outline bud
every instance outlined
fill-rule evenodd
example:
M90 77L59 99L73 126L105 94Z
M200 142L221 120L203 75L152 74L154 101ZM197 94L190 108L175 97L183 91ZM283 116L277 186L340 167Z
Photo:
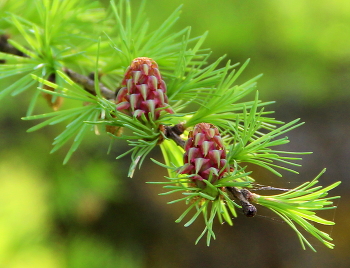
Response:
M150 58L144 57L134 59L128 68L121 83L122 87L118 92L116 99L117 107L116 107L118 111L127 110L135 117L140 117L143 113L149 119L149 112L155 121L159 118L161 110L165 110L166 112L173 113L174 111L169 107L168 100L166 93L166 83L163 81L156 62Z
M121 136L123 132L123 128L121 127L109 125L106 125L105 130L106 128L106 132L113 134L115 136L119 137Z
M202 180L208 180L212 183L222 178L226 172L229 172L229 166L226 160L226 152L219 130L214 125L206 123L201 123L196 125L192 131L190 131L189 135L184 147L185 151L184 158L184 166L177 172L181 174L190 174L188 175L196 174L191 178L199 187L203 188L207 185Z
M48 104L54 111L58 111L60 107L61 107L63 102L63 98L61 96L57 96L55 97L51 94L44 92L42 92L42 95L45 100L46 98L46 100ZM47 80L50 82L55 83L56 81L56 77L54 73L50 74ZM54 91L54 89L49 86L45 85L44 84L43 88L50 91ZM54 102L53 99L53 98L55 98Z

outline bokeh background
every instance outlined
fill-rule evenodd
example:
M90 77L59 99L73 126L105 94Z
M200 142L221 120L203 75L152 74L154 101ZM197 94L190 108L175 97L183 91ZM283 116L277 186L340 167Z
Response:
M161 187L144 183L148 181L161 181L166 172L148 160L132 179L127 178L128 157L116 161L115 157L126 149L125 144L117 144L108 156L109 137L92 135L63 167L64 149L50 156L51 141L64 126L49 127L29 134L25 131L36 122L20 120L27 108L26 96L3 100L0 105L0 268L25 268L136 267L154 268L199 267L350 267L350 215L349 179L350 143L350 1L339 0L329 1L229 0L203 1L187 0L184 4L182 16L175 28L179 30L190 24L194 36L209 30L209 36L205 44L213 50L211 61L224 54L234 62L242 62L251 57L251 63L241 77L240 83L260 73L265 73L258 83L261 99L278 101L269 109L274 109L278 119L288 122L299 117L307 123L288 134L291 142L282 148L293 151L313 151L314 154L304 156L303 166L298 169L299 175L284 173L284 178L278 178L267 172L257 170L260 183L282 187L294 187L316 176L324 166L327 170L320 181L325 186L341 179L342 184L330 194L343 196L335 204L339 207L334 211L326 211L323 216L336 222L336 226L323 228L334 238L335 250L328 249L311 237L307 236L318 251L302 250L296 235L291 228L267 211L259 207L259 216L247 219L242 215L235 220L235 227L216 224L217 239L208 248L202 240L197 246L193 244L203 227L199 222L188 228L174 222L184 209L184 204L165 205L169 197L159 196ZM148 0L146 10L151 22L151 27L155 27L184 1ZM161 161L160 153L156 150L151 156ZM46 103L42 100L41 111L47 110ZM139 1L131 1L136 8Z

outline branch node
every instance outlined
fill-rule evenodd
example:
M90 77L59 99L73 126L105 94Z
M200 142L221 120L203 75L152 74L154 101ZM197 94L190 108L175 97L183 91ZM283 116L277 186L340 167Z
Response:
M256 207L250 203L252 200L253 195L249 190L245 189L243 189L239 190L238 188L234 187L226 187L227 190L231 193L232 193L233 197L239 200L243 210L243 213L248 217L253 217L256 215L257 211Z
M165 126L165 131L164 133L167 138L174 140L175 143L179 146L183 148L184 148L185 142L180 136L184 131L185 129L183 124L181 123L174 126Z

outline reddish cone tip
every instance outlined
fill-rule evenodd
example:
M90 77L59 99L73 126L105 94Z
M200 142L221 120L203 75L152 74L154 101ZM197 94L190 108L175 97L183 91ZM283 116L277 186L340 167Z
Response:
M205 180L209 180L212 175L211 184L223 177L227 171L229 173L229 165L226 164L226 152L219 130L214 125L206 123L200 123L195 126L193 130L189 134L188 139L185 144L184 165L177 173L190 175L195 174L192 178L197 185L201 187L205 187L205 183L199 181Z
M117 110L128 110L134 117L140 117L143 113L148 119L150 112L155 121L159 118L161 110L165 110L166 112L173 113L174 111L169 107L168 100L166 93L166 85L161 76L157 64L153 59L145 57L140 57L133 60L131 64L126 71L124 78L121 84L122 88L118 92L116 99L117 106Z

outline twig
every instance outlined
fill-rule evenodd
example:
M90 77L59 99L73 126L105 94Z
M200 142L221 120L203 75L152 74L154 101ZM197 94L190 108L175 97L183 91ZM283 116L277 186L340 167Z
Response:
M79 84L83 86L85 90L89 92L94 95L96 95L95 87L95 83L94 80L88 77L77 73L69 69L65 68L63 70L74 82ZM99 83L100 90L102 95L107 99L115 99L115 92L114 92L106 87L101 83Z
M248 217L253 217L256 215L257 211L256 207L249 202L249 198L250 199L252 195L251 192L245 189L242 189L240 190L235 187L226 187L227 190L232 193L233 196L240 201L243 211L244 214Z
M0 35L0 52L2 52L19 56L23 57L27 57L29 56L25 54L21 51L16 48L9 43L8 44L9 35L3 34L4 35ZM6 62L5 60L1 60L1 63L5 63Z
M261 185L261 184L254 183L251 185L255 187L253 189L257 191L264 190L270 190L283 191L287 192L288 191L293 191L290 189L282 188L278 188L270 186Z
M175 141L176 144L181 147L184 148L185 142L180 136L184 131L184 125L182 124L178 124L174 126L165 126L165 136Z

